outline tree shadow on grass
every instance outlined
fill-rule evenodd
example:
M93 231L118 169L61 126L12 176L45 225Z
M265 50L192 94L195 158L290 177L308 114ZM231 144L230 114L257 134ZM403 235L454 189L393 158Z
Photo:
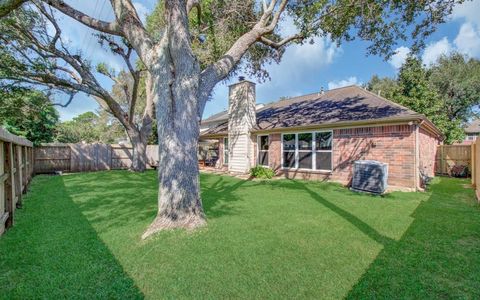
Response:
M313 199L332 211L354 226L359 230L370 238L379 243L385 246L393 242L394 240L390 238L379 233L379 232L356 216L346 210L339 207L333 203L320 196L319 194L307 187L304 183L300 182L295 182L299 187L310 195Z
M247 183L252 186L252 183L246 180L236 179L224 176L215 176L216 180L212 183L208 182L206 184L202 184L202 202L207 218L217 218L236 214L240 213L233 203L234 202L241 201L241 198L235 195L235 191ZM204 175L203 178L207 181L212 179L207 177L210 175Z
M449 299L453 298L468 299L480 299L480 212L478 205L474 205L474 196L471 190L467 190L462 186L462 182L454 179L440 179L440 182L433 186L430 198L419 205L412 215L415 219L400 240L384 244L383 249L369 268L350 291L347 299L358 299L372 298L381 299L410 298L423 299Z
M79 298L134 299L142 299L143 295L134 282L125 272L120 264L102 241L78 207L72 200L64 185L62 177L53 177L37 176L31 186L31 190L25 199L24 208L17 213L15 226L0 239L0 298L35 299Z
M140 223L147 223L155 217L157 210L157 177L155 171L146 172L142 174L123 171L108 171L95 173L77 174L63 177L66 185L68 194L73 198L80 209L88 218L92 224L101 224L101 230L124 226L134 225ZM224 176L201 174L201 187L203 207L208 218L217 218L239 213L233 202L242 200L234 192L246 183L253 185L252 182Z
M298 180L289 180L285 181L279 185L290 189L297 189L306 193L314 200L330 210L354 226L360 231L378 243L385 245L392 243L394 240L380 233L368 224L353 214L329 201L313 190L309 188L306 183ZM319 189L328 189L335 188L334 184L328 183L330 184L323 184L318 186ZM343 187L337 187L344 192L347 190Z
M157 202L157 189L158 185L155 171L150 171L142 174L123 171L107 171L94 173L78 174L71 176L63 176L68 194L75 200L75 203L92 224L101 224L101 227L105 229L133 225L137 223L144 223L154 218L156 212Z

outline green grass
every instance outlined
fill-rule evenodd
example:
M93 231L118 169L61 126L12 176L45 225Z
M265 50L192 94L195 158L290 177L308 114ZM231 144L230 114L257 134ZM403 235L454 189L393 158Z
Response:
M124 171L112 171L52 177L36 176L22 210L18 210L16 225L0 238L0 298L153 298L256 298L260 299L295 298L480 298L480 210L472 190L464 186L469 181L444 178L437 179L428 193L391 193L384 198L354 193L336 184L285 180L263 181L245 181L225 176L201 174L202 196L209 226L193 233L178 230L161 233L146 241L139 238L156 214L156 176L154 172L135 174Z

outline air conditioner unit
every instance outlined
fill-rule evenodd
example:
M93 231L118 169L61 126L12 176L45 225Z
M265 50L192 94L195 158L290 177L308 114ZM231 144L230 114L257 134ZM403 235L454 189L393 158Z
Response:
M385 192L387 188L388 170L388 164L376 161L370 160L360 160L354 162L352 184L351 186L352 190L368 192L372 193L381 194Z

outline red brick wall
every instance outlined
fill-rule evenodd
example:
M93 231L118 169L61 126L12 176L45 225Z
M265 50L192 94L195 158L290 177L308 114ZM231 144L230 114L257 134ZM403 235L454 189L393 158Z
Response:
M281 134L277 133L273 134L269 134L269 164L271 168L277 172L280 170L281 164Z
M333 132L333 171L330 173L324 173L316 171L287 171L281 170L281 134L270 134L270 148L269 152L270 166L279 173L291 178L314 179L318 180L329 179L347 184L351 181L353 161L366 159L389 163L389 175L388 184L391 186L415 188L414 172L415 156L415 136L414 125L390 125L386 126L342 129L335 129Z
M418 138L419 144L419 169L423 171L426 176L434 177L435 159L437 148L439 141L434 135L422 128L419 128L419 134Z

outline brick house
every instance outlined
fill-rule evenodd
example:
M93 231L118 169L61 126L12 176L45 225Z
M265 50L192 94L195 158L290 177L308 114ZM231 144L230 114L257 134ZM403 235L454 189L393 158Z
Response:
M201 122L201 140L214 140L218 142L218 159L215 167L234 173L248 173L250 168L256 165L263 165L271 168L279 175L289 178L295 178L336 181L348 185L351 181L353 161L370 159L388 163L389 167L388 185L390 189L416 190L422 188L421 175L434 176L435 151L442 140L442 133L424 116L356 86L350 86L302 96L280 100L269 104L256 105L255 84L249 81L243 80L230 86L228 110L212 116Z

